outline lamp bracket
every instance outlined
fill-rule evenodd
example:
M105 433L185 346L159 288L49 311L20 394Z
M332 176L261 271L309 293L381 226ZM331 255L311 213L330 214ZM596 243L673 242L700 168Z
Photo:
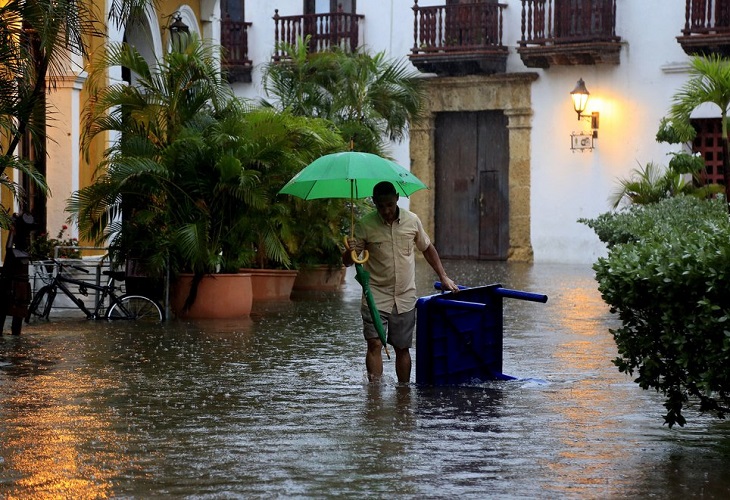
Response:
M600 116L599 112L595 111L589 114L579 114L579 120L581 119L590 121L591 125L591 129L595 131L599 128L599 120Z

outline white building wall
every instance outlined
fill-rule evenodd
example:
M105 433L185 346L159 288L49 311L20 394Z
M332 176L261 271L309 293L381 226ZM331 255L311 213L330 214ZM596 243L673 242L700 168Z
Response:
M655 142L655 137L660 119L667 114L673 95L686 80L689 59L676 40L684 25L684 2L680 0L617 0L617 33L623 42L619 65L553 66L545 70L525 67L516 50L521 33L521 0L501 0L508 6L504 14L503 42L510 48L507 72L536 72L539 76L532 88L531 191L531 238L536 262L591 263L606 251L591 229L576 221L580 217L592 218L610 209L608 198L617 186L617 179L629 176L632 170L651 161L666 165L667 153L678 148ZM406 60L413 44L413 2L409 0L359 0L357 13L366 16L362 25L364 44L373 52L385 51L392 58ZM303 0L278 0L274 2L246 2L246 19L253 23L249 33L249 56L254 64L253 83L234 85L237 95L252 98L262 95L261 67L269 61L274 49L274 9L278 7L280 15L297 15L302 13ZM600 111L600 125L596 147L592 152L572 152L570 148L570 132L588 131L590 122L577 120L569 95L579 78L583 78L591 95L587 111ZM393 145L392 156L401 165L410 166L408 143ZM444 5L444 0L419 0L419 6ZM720 116L713 109L703 110L705 116Z

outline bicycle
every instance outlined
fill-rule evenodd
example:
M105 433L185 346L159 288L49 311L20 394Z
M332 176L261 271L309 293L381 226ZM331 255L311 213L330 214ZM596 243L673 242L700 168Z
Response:
M123 271L103 271L102 275L110 277L106 285L96 284L64 275L66 268L72 268L85 273L90 272L83 267L71 264L65 264L52 258L52 262L59 268L57 272L48 283L40 288L31 301L25 320L28 324L33 317L48 320L54 301L59 290L64 294L90 319L125 320L133 320L160 323L164 318L163 309L156 301L146 296L134 294L126 294L120 295L114 292L119 289L115 282L124 280L127 274ZM79 285L79 293L86 296L89 290L94 290L100 293L93 310L87 307L83 300L75 295L67 285ZM105 307L108 298L109 305Z

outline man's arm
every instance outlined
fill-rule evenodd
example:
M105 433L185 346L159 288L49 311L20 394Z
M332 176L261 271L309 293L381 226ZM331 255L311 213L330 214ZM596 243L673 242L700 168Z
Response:
M426 260L436 273L438 276L442 286L442 290L447 290L455 292L459 291L456 283L447 276L439 256L433 244L430 244L428 248L423 253Z

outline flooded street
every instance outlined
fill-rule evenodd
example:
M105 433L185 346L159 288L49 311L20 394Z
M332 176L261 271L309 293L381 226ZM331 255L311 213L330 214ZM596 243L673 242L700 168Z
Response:
M445 266L456 282L473 287L497 282L508 288L548 294L547 304L504 299L504 372L518 379L463 388L397 387L393 361L385 361L385 382L380 385L367 385L359 311L360 289L350 272L342 292L298 294L289 302L256 304L251 318L239 321L171 322L156 328L52 317L50 323L25 326L21 337L0 337L0 498L23 498L379 498L728 498L730 487L730 423L688 412L686 428L663 427L662 396L642 390L611 363L617 352L608 328L617 325L599 296L590 266L542 265L448 261ZM419 261L419 295L434 294L428 266ZM417 342L412 357L418 362Z

